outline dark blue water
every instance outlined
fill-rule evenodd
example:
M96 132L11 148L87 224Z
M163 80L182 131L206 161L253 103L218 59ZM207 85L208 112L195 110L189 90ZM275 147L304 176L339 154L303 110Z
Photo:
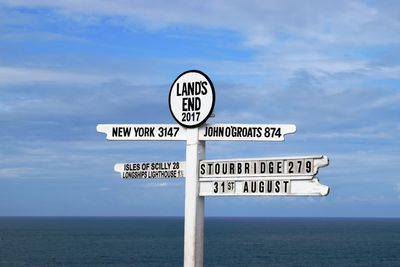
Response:
M311 219L241 218L207 218L205 228L205 266L400 266L400 219ZM22 218L0 217L0 266L183 266L183 218L56 218Z

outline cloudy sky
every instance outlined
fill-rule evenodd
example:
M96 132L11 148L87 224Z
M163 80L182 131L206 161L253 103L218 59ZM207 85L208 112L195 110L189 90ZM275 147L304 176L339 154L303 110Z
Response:
M207 197L206 202L206 216L331 216L400 217L400 5L398 1L160 1L97 0L77 1L57 0L0 0L0 215L31 215L184 216L184 180L122 180L113 169L115 163L128 162L181 161L185 159L185 142L111 142L95 130L98 123L175 123L168 109L168 95L171 84L180 73L189 69L198 69L208 74L215 86L217 98L214 117L208 123L292 123L297 125L297 133L286 137L285 142L207 142L206 159L217 159L327 154L331 164L319 171L320 182L331 187L330 196L323 197Z

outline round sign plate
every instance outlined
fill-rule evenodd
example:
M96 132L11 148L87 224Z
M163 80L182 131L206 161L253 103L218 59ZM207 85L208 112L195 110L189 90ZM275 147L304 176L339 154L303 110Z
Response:
M184 127L193 128L197 127L205 123L212 113L215 103L215 92L214 87L209 77L199 70L189 70L179 75L173 83L170 90L169 97L169 108L175 120Z

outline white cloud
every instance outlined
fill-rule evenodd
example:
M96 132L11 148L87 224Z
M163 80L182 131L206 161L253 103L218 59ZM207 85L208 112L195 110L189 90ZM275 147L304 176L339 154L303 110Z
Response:
M151 30L180 26L192 26L209 29L235 31L243 37L241 44L232 44L245 49L253 48L257 55L251 60L243 62L213 59L200 59L195 56L186 60L180 59L179 68L183 64L199 66L223 76L234 77L239 80L243 76L247 80L252 77L274 84L281 84L300 70L304 70L321 80L327 91L338 92L353 87L352 78L339 79L334 75L356 74L371 79L398 79L400 72L398 66L379 67L377 63L371 64L371 58L347 56L339 52L374 45L400 43L400 26L395 12L390 11L396 7L368 3L360 1L337 1L333 3L325 1L308 1L306 5L300 1L229 1L229 5L223 1L188 2L184 1L153 1L149 2L118 0L113 1L91 0L86 1L14 0L0 0L7 7L43 7L52 9L57 13L83 24L118 23L129 28L141 26ZM0 71L0 83L9 83L19 81L60 81L68 81L75 80L87 83L100 82L111 79L129 79L129 75L113 74L104 72L84 75L80 72L60 72L52 70L36 70L29 74L24 68L2 69ZM170 61L162 63L152 61L149 65L177 66L177 62ZM44 38L76 38L49 33ZM1 72L9 73L16 79L7 79ZM135 82L141 81L143 75L137 75ZM20 38L12 35L4 38ZM146 68L142 61L141 68ZM38 31L35 35L41 35Z
M78 70L69 70L68 68L54 67L45 67L47 68L31 66L0 66L0 86L9 85L14 85L30 83L39 83L43 82L48 83L77 84L101 84L116 81L123 82L127 84L153 84L163 80L158 76L154 77L156 75L145 71L149 64L139 64L142 70L135 71L131 68L127 68L124 72L119 69L114 70L109 65L107 68L107 62L103 62L104 66L94 66L90 68L86 66L82 67L82 66L77 67ZM153 65L158 65L154 61ZM162 63L158 62L159 67Z
M33 173L35 169L31 168L0 168L0 179L9 178L30 178L31 174Z
M395 186L395 191L399 193L400 193L400 183L397 183Z
M99 191L103 192L107 192L112 191L112 188L106 187L102 187L98 189Z
M174 184L171 184L166 182L162 182L160 183L152 183L144 184L143 187L148 188L152 188L167 187L174 186Z
M371 108L379 108L387 106L397 104L395 105L400 105L400 93L397 93L397 94L381 97L378 98L368 106Z
M80 15L89 16L109 16L126 18L141 22L151 28L160 28L175 25L190 25L202 27L230 29L244 33L247 37L247 43L257 46L270 44L273 40L280 37L275 35L284 32L297 37L315 40L322 43L338 43L349 42L353 43L366 42L375 43L398 42L400 38L390 34L397 32L399 26L396 19L395 15L387 11L392 7L368 5L359 1L337 1L333 2L321 1L308 1L306 4L300 1L228 1L203 1L199 2L175 1L153 1L149 2L120 0L110 1L97 0L79 1L73 1L61 0L57 1L43 0L3 0L2 3L9 6L40 7L49 7L64 13L82 18Z
M382 140L384 139L397 138L398 133L394 131L387 131L387 126L380 124L376 124L364 127L350 128L339 131L334 130L334 131L330 130L325 132L318 131L318 132L303 134L301 139L336 139L338 140L343 139L378 139Z
M21 67L0 67L0 85L6 85L23 83L42 82L50 82L73 83L96 83L109 81L112 77L104 77L103 75L87 74L75 72L62 71L51 69L44 69Z

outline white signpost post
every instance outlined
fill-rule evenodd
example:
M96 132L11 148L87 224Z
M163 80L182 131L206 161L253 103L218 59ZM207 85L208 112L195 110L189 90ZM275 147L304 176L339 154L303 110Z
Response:
M179 125L171 124L97 124L97 131L106 134L107 140L122 141L156 141L186 141L186 162L117 163L114 167L115 171L120 173L122 179L185 178L184 267L203 266L204 226L204 196L326 196L329 192L329 187L319 183L319 179L315 176L320 168L328 165L330 160L325 156L309 156L268 158L205 160L205 141L283 141L285 135L297 132L294 124L205 124L207 120L212 114L215 103L215 92L213 84L207 75L197 70L183 72L173 83L169 95L169 105L171 113Z

